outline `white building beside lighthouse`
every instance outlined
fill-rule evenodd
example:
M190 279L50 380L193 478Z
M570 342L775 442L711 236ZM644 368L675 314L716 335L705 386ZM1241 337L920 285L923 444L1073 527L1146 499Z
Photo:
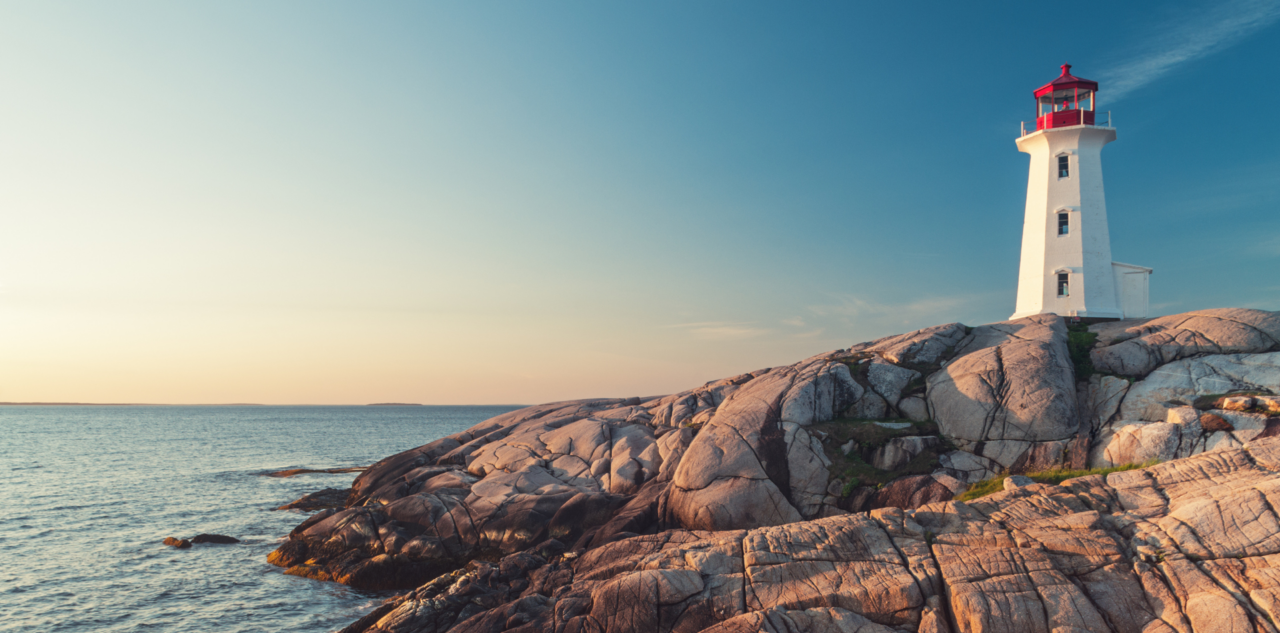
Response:
M1025 129L1016 142L1018 150L1031 156L1029 172L1016 309L1011 319L1044 313L1091 319L1143 318L1148 314L1148 280L1152 269L1112 261L1101 162L1101 149L1117 137L1109 119L1099 122L1094 111L1097 83L1070 75L1070 65L1062 65L1062 76L1033 92L1038 106L1034 130Z

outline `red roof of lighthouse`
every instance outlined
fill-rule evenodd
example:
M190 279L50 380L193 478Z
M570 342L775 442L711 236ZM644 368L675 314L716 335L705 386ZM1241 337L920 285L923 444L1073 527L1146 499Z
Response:
M1065 90L1077 88L1091 90L1096 92L1098 89L1098 83L1090 80L1078 78L1069 73L1071 66L1070 64L1062 64L1062 75L1034 92L1034 96L1037 97L1059 90Z

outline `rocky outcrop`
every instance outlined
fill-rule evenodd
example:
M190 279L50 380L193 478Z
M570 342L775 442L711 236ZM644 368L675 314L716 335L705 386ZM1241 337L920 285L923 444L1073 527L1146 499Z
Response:
M711 531L676 530L622 539L579 554L553 542L488 563L476 563L388 601L344 633L655 632L741 632L884 633L908 631L964 633L984 631L1023 633L1078 631L1148 632L1272 631L1280 613L1280 517L1280 438L1267 438L1246 446L1207 453L1138 470L1080 478L1053 485L1022 482L975 502L937 502L912 510L892 508L747 530Z
M295 510L303 512L313 512L333 508L344 508L352 489L343 489L327 488L316 492L305 495L296 500L280 506L275 510Z
M1054 315L1041 315L974 328L960 345L954 360L928 378L928 400L930 409L943 434L953 439L958 447L1000 469L1031 470L1061 465L1067 444L1081 431L1073 368L1067 348L1067 330L1062 319ZM971 472L981 479L994 474L990 467Z
M1190 406L1201 396L1239 391L1268 391L1280 385L1280 352L1262 354L1240 354L1208 356L1178 361L1162 366L1146 378L1133 384L1124 398L1119 411L1120 418L1130 420L1162 420L1165 416L1165 410L1173 406Z
M1093 325L1088 329L1098 335L1098 346L1089 353L1094 369L1111 375L1094 376L1079 389L1082 413L1089 426L1091 448L1088 464L1092 467L1185 457L1207 451L1238 446L1268 432L1269 402L1280 386L1280 313L1243 309L1214 309L1133 322L1125 321ZM1280 420L1270 425L1280 434ZM1236 418L1238 425L1228 418L1241 413L1247 414Z
M1129 384L1126 380L1108 376L1093 379L1086 390L1093 433L1089 465L1095 467L1178 458L1216 449L1240 446L1272 428L1280 433L1280 418L1275 421L1270 406L1272 396L1224 396L1220 394L1235 392L1266 394L1280 389L1280 351L1257 354L1210 355L1180 360L1160 366L1141 380Z
M1248 309L1211 309L1191 312L1132 323L1124 321L1094 326L1093 330L1099 334L1099 347L1091 352L1093 366L1102 372L1124 376L1144 377L1161 365L1182 359L1212 354L1256 354L1271 351L1280 351L1280 313Z
M1280 434L1280 399L1280 352L1263 347L1276 315L1257 311L1207 311L1189 316L1093 326L1101 346L1092 356L1096 367L1124 369L1078 381L1069 343L1082 329L1050 314L972 328L954 323L855 345L786 366L753 371L664 397L573 401L526 407L373 464L357 478L341 506L325 509L304 521L269 558L292 574L375 589L409 589L441 577L464 578L481 560L498 561L553 541L584 558L620 543L664 537L687 539L839 520L865 510L916 509L948 500L969 484L1002 473L1020 473L1058 467L1106 466L1238 451L1243 444ZM928 606L928 592L906 621L887 619L832 602L742 610L733 618L714 618L716 626L780 627L818 621L836 626L956 626L942 606ZM532 618L530 602L505 617ZM657 591L660 583L624 588L628 591ZM539 565L567 565L558 553Z

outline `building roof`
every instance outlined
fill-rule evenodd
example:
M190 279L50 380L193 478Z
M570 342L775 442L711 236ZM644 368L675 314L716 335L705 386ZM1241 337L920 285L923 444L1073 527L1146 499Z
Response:
M1076 77L1068 73L1072 65L1064 63L1061 67L1063 74L1051 82L1037 89L1034 93L1034 97L1039 97L1052 92L1060 90L1067 90L1077 88L1091 90L1096 92L1098 89L1098 83L1093 81Z

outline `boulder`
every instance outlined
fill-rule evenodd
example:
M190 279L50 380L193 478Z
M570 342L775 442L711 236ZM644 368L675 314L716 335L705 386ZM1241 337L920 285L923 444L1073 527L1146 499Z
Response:
M1003 486L1004 491L1033 485L1037 483L1031 478L1021 475L1012 475L1004 479Z
M915 475L895 479L873 494L869 501L869 509L890 508L914 509L929 503L949 500L955 495L951 489L931 475Z
M1182 437L1178 426L1164 422L1138 422L1131 423L1118 422L1116 430L1102 450L1101 456L1095 459L1091 465L1095 467L1106 467L1129 464L1139 464L1151 460L1165 461L1174 458L1177 454Z
M1228 431L1234 431L1235 429L1226 419L1218 415L1211 413L1207 413L1200 417L1200 422L1203 430L1210 432Z
M950 351L954 349L966 335L966 327L958 322L918 330L910 333L888 337L852 346L850 351L856 353L874 353L894 364L921 365L930 365L945 359Z
M1113 326L1106 328L1108 337L1099 339L1099 346L1090 353L1094 367L1102 372L1127 376L1145 376L1161 365L1182 359L1211 354L1217 355L1246 353L1253 354L1280 350L1280 313L1248 309L1213 309L1168 316L1144 321L1119 331Z
M989 459L964 451L953 451L939 456L939 464L958 479L970 484L993 477L1001 471L1002 467L997 463Z
M901 393L911 381L921 377L919 372L885 362L876 358L869 366L867 378L873 390L890 404L895 405L899 402Z
M179 549L187 549L192 547L191 541L187 539L181 539L173 537L167 537L163 540L163 544L169 546Z
M1228 396L1220 399L1218 406L1223 409L1233 411L1246 411L1252 409L1255 405L1256 399L1250 396Z
M870 460L872 466L881 470L892 471L903 467L924 450L936 447L940 444L940 440L935 436L909 436L893 438L875 450Z
M1238 391L1266 391L1280 387L1280 351L1262 354L1244 354L1214 355L1175 361L1165 365L1142 380L1134 383L1125 395L1118 414L1122 419L1158 421L1165 419L1167 408L1191 405L1200 396Z
M902 398L898 403L897 407L902 416L910 420L917 421L926 421L930 419L927 403L924 398L916 396Z
M1280 397L1274 396L1255 396L1256 405L1258 408L1266 412L1274 414L1280 414Z
M205 534L201 533L189 539L192 544L199 544L203 543L214 544L235 544L240 542L240 540L230 536L215 534Z
M974 443L1002 442L1000 450L985 450L981 453L1004 468L1012 467L1033 442L1071 439L1080 427L1074 372L1068 351L1065 322L1055 315L1038 315L1017 320L978 327L960 344L955 357L945 368L928 377L928 405L944 435Z
M696 436L674 471L665 509L665 522L691 529L731 529L788 523L819 514L828 480L828 462L819 440L804 429L806 423L827 421L852 405L861 390L853 388L846 365L835 361L832 355L823 355L790 367L776 368L748 383L727 397L710 422ZM813 415L800 415L794 411L811 405L795 403L813 402ZM819 388L823 380L830 381L831 389Z

